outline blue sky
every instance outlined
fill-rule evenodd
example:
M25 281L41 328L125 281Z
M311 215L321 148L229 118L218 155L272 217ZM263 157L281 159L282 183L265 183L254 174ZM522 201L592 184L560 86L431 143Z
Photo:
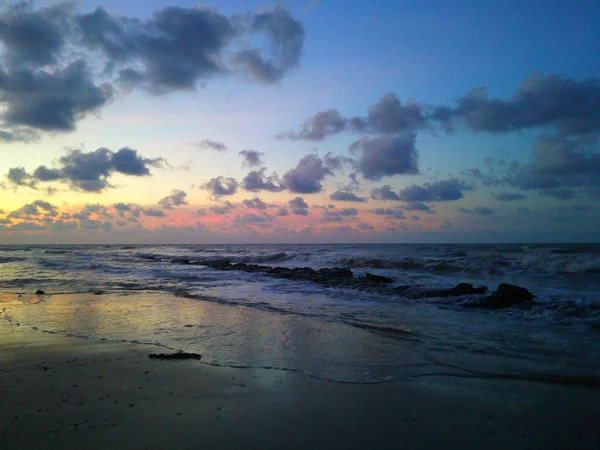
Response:
M294 1L274 3L239 1L138 1L89 1L73 4L50 1L4 5L1 14L0 136L4 156L1 160L0 242L424 242L598 241L600 233L595 227L600 190L600 159L597 142L600 129L599 32L595 25L600 13L598 2L440 2ZM246 181L252 172L264 181L258 185ZM242 150L251 150L257 159L244 161Z

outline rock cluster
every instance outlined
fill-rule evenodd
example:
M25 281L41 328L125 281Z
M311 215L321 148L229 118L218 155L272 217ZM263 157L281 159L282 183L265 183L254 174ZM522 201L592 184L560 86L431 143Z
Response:
M465 303L465 306L498 309L506 308L533 301L534 295L525 288L518 286L503 283L490 295L484 296L488 290L487 286L476 287L468 283L460 283L454 287L445 289L428 289L423 286L386 286L395 282L391 278L375 274L367 273L363 276L355 277L350 269L337 267L331 268L315 269L307 267L291 268L242 263L231 263L228 259L200 262L192 262L187 259L176 259L173 263L186 264L200 264L216 270L231 271L235 270L253 273L260 273L275 277L298 281L308 281L331 287L341 287L374 291L384 293L401 295L413 299L440 298L455 297L476 295L481 297L478 302Z

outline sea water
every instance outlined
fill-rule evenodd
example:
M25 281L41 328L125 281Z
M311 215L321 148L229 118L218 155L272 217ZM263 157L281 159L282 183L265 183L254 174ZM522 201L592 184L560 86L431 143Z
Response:
M600 245L282 245L0 246L0 292L29 295L40 289L48 293L37 301L0 305L0 318L36 330L86 338L148 343L168 349L202 353L204 363L240 367L260 367L299 371L331 381L368 383L444 374L453 376L524 379L559 383L600 384ZM233 263L261 264L273 267L350 268L357 277L368 272L393 278L394 283L369 290L330 286L235 270L221 271L207 267L202 263L225 259ZM500 282L524 286L536 296L533 304L497 310L469 307L478 296L415 299L405 297L393 287L406 285L429 289L453 287L462 281L494 290Z

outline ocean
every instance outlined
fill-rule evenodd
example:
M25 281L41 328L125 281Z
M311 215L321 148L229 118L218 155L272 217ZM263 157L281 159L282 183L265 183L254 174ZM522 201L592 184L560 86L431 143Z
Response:
M222 366L267 368L298 371L333 382L372 383L443 375L485 378L504 378L600 386L600 245L213 245L201 245L132 245L0 246L0 293L23 295L26 300L39 289L47 293L35 301L0 303L0 318L30 329L82 338L153 344L167 350L202 353L202 363ZM263 271L219 270L213 262L226 261L275 267L348 268L356 278L369 273L391 278L394 283L363 286L341 285L275 277ZM535 295L534 302L503 309L471 308L481 295L419 298L402 293L398 286L410 287L407 292L451 287L464 282L494 290L501 282L523 286Z

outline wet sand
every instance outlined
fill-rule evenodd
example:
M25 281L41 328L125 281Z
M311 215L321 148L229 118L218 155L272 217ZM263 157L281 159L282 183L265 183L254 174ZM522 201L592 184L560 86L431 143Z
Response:
M161 350L151 346L72 338L40 332L0 320L0 448L80 448L143 449L192 448L366 448L556 449L600 447L600 388L504 380L488 380L437 376L376 385L340 384L315 379L300 373L273 370L212 367L197 361L165 361L149 359L148 355Z

